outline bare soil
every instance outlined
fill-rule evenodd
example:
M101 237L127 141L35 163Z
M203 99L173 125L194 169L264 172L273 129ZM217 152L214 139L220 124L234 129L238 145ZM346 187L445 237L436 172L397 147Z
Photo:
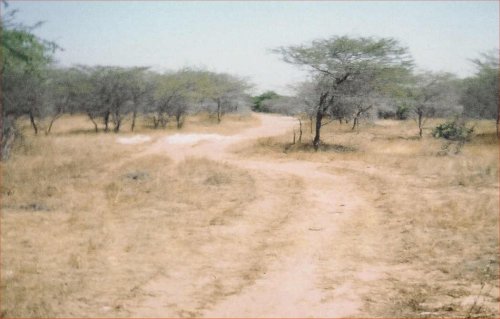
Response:
M214 293L204 305L196 307L192 315L207 317L351 317L361 315L362 301L356 287L350 282L342 282L342 274L334 275L340 282L333 287L324 283L325 272L333 273L346 267L341 260L335 258L332 240L336 237L338 221L349 217L364 206L360 196L356 196L354 187L347 178L321 172L320 165L304 161L274 162L245 159L230 152L231 147L261 137L280 135L296 126L296 119L269 115L258 115L261 122L259 126L247 129L228 139L220 140L206 139L192 145L168 143L165 139L160 139L138 156L162 153L167 154L178 163L188 158L199 157L223 162L247 170L255 180L258 193L253 203L247 209L257 222L263 213L271 221L271 225L260 225L266 229L244 230L254 243L265 243L254 251L258 263L252 271L253 280L248 282L246 273L232 273L232 264L225 265L227 273L220 280L235 281L240 288L237 293L221 294ZM165 317L180 315L168 309L173 299L179 299L184 303L190 300L195 301L186 286L189 278L156 277L141 288L145 296L151 296L128 308L132 316ZM290 180L299 182L294 191L286 190ZM362 280L370 280L372 275L369 269L364 271ZM234 224L235 229L253 227L242 224ZM284 210L283 202L292 207ZM230 255L236 252L226 251ZM281 188L288 191L282 193Z

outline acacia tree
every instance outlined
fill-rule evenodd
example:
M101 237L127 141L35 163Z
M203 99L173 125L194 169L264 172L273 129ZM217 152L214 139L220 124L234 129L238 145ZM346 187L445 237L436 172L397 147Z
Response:
M386 104L389 99L387 90L384 84L384 77L374 78L375 74L367 73L345 83L339 90L337 102L333 108L332 107L333 112L332 116L338 119L340 123L344 118L347 122L352 119L352 125L351 130L354 130L358 126L361 119L371 117L378 106ZM334 113L340 113L337 115Z
M133 103L132 89L133 85L131 80L133 72L127 69L110 67L106 71L105 75L103 79L106 83L101 82L105 88L106 99L108 103L110 113L114 126L113 130L115 133L119 132L124 117L130 110Z
M458 104L458 92L455 84L453 75L446 73L423 73L414 77L413 83L407 86L404 98L404 103L408 105L416 121L418 128L420 138L423 134L423 127L428 118L437 115L446 115L448 110L453 110Z
M199 72L198 74L196 91L202 101L210 101L215 104L214 111L217 117L217 122L220 123L224 114L238 109L239 104L246 100L246 92L251 86L246 80L230 74L222 73L206 72ZM210 103L205 104L210 106Z
M154 90L153 119L154 128L161 126L165 128L168 121L168 116L173 116L176 121L177 128L181 128L183 124L185 115L188 113L191 103L194 98L194 90L196 78L196 72L188 69L184 69L173 73L166 73L157 77L156 82L156 86Z
M142 106L147 102L148 98L148 93L153 89L152 76L146 73L147 67L136 67L128 70L128 80L129 92L132 104L132 114L131 131L135 131L134 130L136 123L137 114Z
M314 41L307 45L291 46L277 48L274 52L280 54L285 62L300 66L305 67L315 76L317 101L315 108L315 136L313 140L314 147L317 151L320 144L320 133L323 118L337 101L339 89L347 83L369 74L372 79L382 78L387 74L396 74L405 73L411 69L412 61L406 49L395 40L390 38L354 38L334 36L328 39Z
M91 69L91 75L90 80L92 81L93 89L96 99L94 106L100 109L105 127L105 131L109 131L109 122L114 123L113 131L117 133L120 129L124 118L135 106L135 102L139 103L139 99L144 93L139 83L141 73L146 69L142 68L124 68L118 67L100 66Z
M494 53L483 53L480 59L472 60L477 69L475 76L469 78L464 80L464 90L460 99L461 104L464 106L464 115L471 118L496 119L496 128L497 138L499 135L500 114L499 105L499 71L498 52Z
M81 88L81 79L82 75L80 70L77 68L53 68L49 70L46 88L46 101L42 112L44 117L49 117L49 122L45 130L45 134L50 134L53 125L56 120L66 113L73 113L80 111L78 98Z
M97 119L102 116L103 112L104 112L100 95L99 94L100 87L99 86L99 81L95 81L98 77L98 68L82 66L76 66L73 78L74 83L73 88L74 90L70 100L73 109L78 112L81 112L87 115L94 127L95 132L98 133L98 126Z
M41 24L28 27L14 22L15 10L3 16L0 21L1 42L0 47L2 53L0 69L1 77L1 108L2 112L0 120L1 134L1 158L5 160L9 157L9 152L15 138L18 134L15 124L17 118L22 115L29 115L35 134L39 131L34 118L39 112L42 101L43 86L45 79L45 71L52 61L52 54L57 48L56 44L36 37L31 31Z

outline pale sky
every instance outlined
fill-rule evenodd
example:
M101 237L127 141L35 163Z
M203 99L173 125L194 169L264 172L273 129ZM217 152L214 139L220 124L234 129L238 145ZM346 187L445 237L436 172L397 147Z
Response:
M47 22L34 32L45 39L56 41L64 50L56 53L56 58L59 64L68 66L73 64L135 66L149 66L157 70L175 69L187 66L203 67L213 71L231 73L246 77L256 86L255 93L271 89L281 93L289 93L288 85L304 79L304 73L285 63L268 50L284 45L299 44L336 35L393 37L409 48L419 69L452 72L461 77L471 75L474 69L469 60L478 56L480 52L490 51L499 47L499 1L323 1L319 2L281 1L221 1L217 2L201 1L178 2L172 1L41 1L9 1L9 9L20 9L16 20L29 24L39 21Z

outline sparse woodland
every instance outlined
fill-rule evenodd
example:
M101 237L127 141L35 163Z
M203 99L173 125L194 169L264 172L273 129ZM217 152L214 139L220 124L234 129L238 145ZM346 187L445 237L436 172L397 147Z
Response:
M15 11L1 16L1 124L1 317L217 317L227 313L237 317L329 317L347 317L470 318L499 317L499 205L498 201L499 81L498 50L470 57L476 72L464 79L451 74L419 71L402 39L332 36L306 43L273 48L272 53L287 63L309 72L302 82L294 84L294 94L284 96L272 91L254 94L249 78L192 67L156 73L151 67L87 66L60 67L53 61L58 45L33 35L34 27L17 23ZM184 145L167 142L167 138L184 134L192 138L205 134L205 139ZM117 138L129 138L147 136L146 142L130 145L117 143ZM258 312L260 307L276 312Z

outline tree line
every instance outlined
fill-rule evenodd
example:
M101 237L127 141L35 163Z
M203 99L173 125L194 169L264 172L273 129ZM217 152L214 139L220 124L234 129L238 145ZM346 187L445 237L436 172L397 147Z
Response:
M101 123L103 131L120 132L126 117L131 118L130 131L135 129L138 115L145 117L153 128L165 128L170 121L174 121L177 128L181 128L187 115L201 110L210 112L220 122L225 113L236 111L251 104L252 98L248 93L250 86L248 80L234 75L189 68L165 72L156 72L146 67L87 66L58 67L54 64L53 55L58 48L57 44L41 39L33 34L34 26L26 26L15 22L15 10L3 16L0 24L2 61L0 68L2 82L1 155L6 158L17 134L16 121L20 116L27 116L36 135L43 129L45 134L49 134L56 120L65 114L85 113L97 133ZM308 79L294 86L294 96L281 96L271 91L253 97L253 109L257 111L277 112L291 115L306 114L310 119L314 134L313 145L317 149L321 142L321 128L331 121L352 122L353 131L363 118L376 117L404 119L413 115L418 127L418 134L422 136L425 122L429 117L459 115L465 118L495 119L498 127L500 121L498 103L498 53L483 54L480 58L472 61L476 67L476 74L463 80L449 73L416 72L408 49L392 38L334 36L304 44L277 48L273 51L286 62L309 71ZM48 124L40 126L41 119Z
M247 93L251 86L247 80L234 75L214 72L202 69L186 68L175 71L157 72L145 67L87 66L59 67L54 64L53 55L58 48L57 44L40 39L31 31L39 25L27 26L14 22L15 11L3 18L1 23L2 77L2 120L0 124L2 133L2 158L7 158L14 139L19 133L16 127L16 120L23 115L28 117L35 134L39 134L42 128L45 134L49 134L56 120L65 114L85 114L93 125L93 129L98 132L101 125L103 131L119 132L126 117L131 118L130 130L135 130L137 116L141 115L147 119L153 128L165 128L170 121L174 121L177 128L181 128L187 114L201 111L210 112L220 123L225 113L237 111L250 106L252 97ZM39 125L43 119L46 124L43 128Z
M483 53L480 58L471 61L476 67L475 74L465 79L460 79L449 73L414 71L414 62L407 49L394 39L388 38L334 36L330 38L315 41L305 44L278 48L274 50L285 62L310 71L308 79L294 87L295 94L291 96L281 96L272 91L266 92L254 98L253 110L265 112L276 112L290 115L307 114L314 126L313 146L317 149L321 141L321 128L331 121L352 122L352 129L356 129L360 119L369 117L392 118L404 120L411 116L416 120L418 135L422 138L424 125L427 118L458 116L464 119L496 119L498 137L500 117L498 102L499 85L498 80L499 71L498 52Z

